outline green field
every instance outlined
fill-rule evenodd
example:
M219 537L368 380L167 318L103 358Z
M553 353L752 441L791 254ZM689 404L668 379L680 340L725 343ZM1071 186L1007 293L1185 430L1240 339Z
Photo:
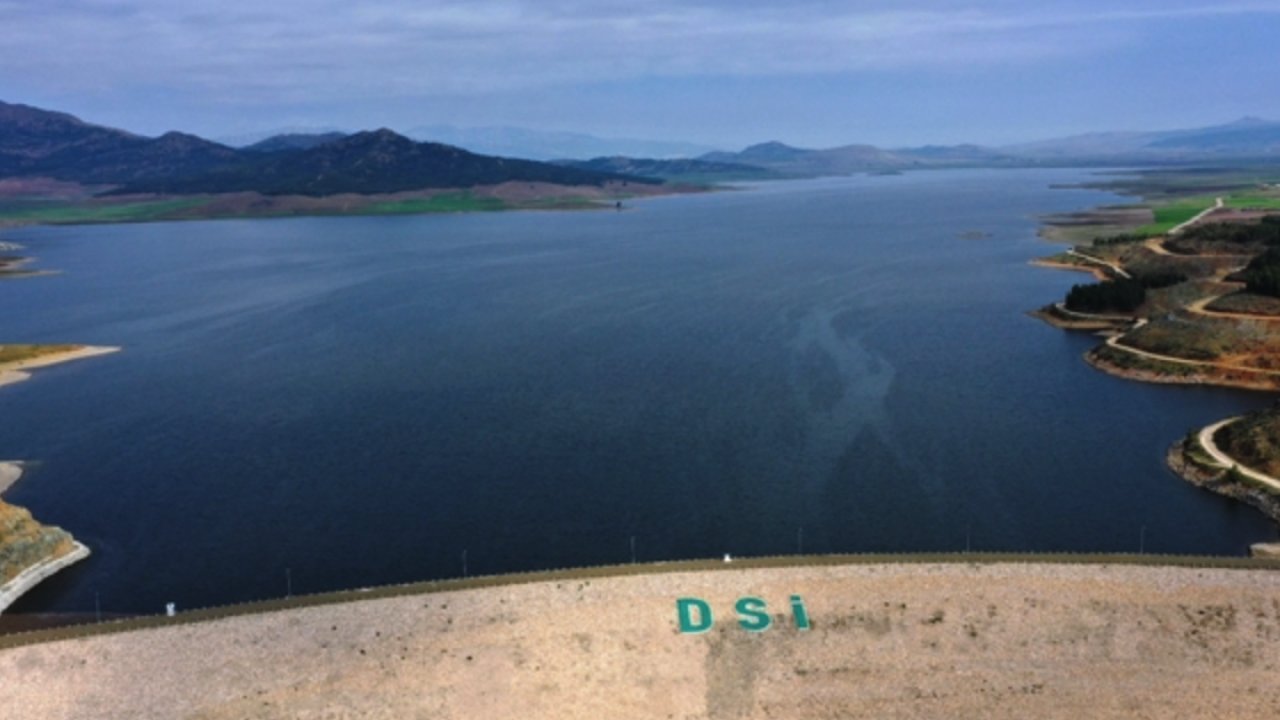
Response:
M375 203L361 212L371 214L411 214L434 213L493 211L508 209L509 205L499 198L477 197L471 193L465 192L446 193L425 198Z
M248 217L261 218L306 215L399 215L480 212L529 209L564 210L599 209L613 204L589 198L569 195L531 198L517 201L477 195L467 189L423 197L397 200L361 199L330 204L312 204L292 205L287 202L276 204L245 205L235 209L217 206L216 198L202 196L133 202L86 201L72 202L43 200L0 204L0 225L117 223Z
M1136 234L1149 235L1158 235L1166 233L1173 228L1189 220L1214 205L1215 198L1207 196L1199 196L1183 199L1153 207L1154 222L1139 227L1132 231Z
M1112 178L1086 184L1085 186L1141 197L1150 202L1185 199L1189 196L1208 193L1221 194L1255 192L1259 185L1280 182L1280 167L1271 163L1250 166L1207 168L1178 168L1138 171L1117 171L1100 175L1112 175Z
M203 198L186 198L182 199L114 204L20 204L0 206L0 222L52 224L105 223L122 222L140 222L164 219L180 212L201 206L207 201Z
M1228 208L1280 210L1280 164L1258 164L1233 167L1201 168L1180 168L1138 171L1115 171L1100 173L1111 178L1087 183L1081 186L1142 198L1141 204L1151 208L1154 217L1151 222L1135 226L1125 222L1107 222L1103 216L1095 223L1071 223L1061 228L1050 224L1043 234L1051 239L1082 244L1090 237L1127 233L1150 236L1163 234L1213 205L1215 197L1223 197Z
M612 202L604 203L589 198L577 197L550 197L546 198L540 198L520 203L518 207L522 209L567 210L598 209L612 205Z
M381 202L373 204L358 212L362 214L407 214L473 212L486 212L519 209L573 210L600 208L604 206L600 201L582 197L545 197L513 202L491 197L478 197L467 191L436 195L428 198Z
M1280 210L1280 195L1266 195L1254 193L1248 194L1235 194L1225 199L1225 205L1230 208L1243 209Z

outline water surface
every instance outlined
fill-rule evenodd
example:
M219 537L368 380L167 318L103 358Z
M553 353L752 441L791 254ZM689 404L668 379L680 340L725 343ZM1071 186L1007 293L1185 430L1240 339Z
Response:
M1053 250L1035 237L1035 216L1115 200L1105 193L1049 189L1087 175L1056 170L937 172L765 184L744 191L639 202L628 211L232 221L26 229L4 233L61 275L0 284L0 336L9 341L123 345L121 354L48 369L0 393L0 457L39 461L9 499L72 531L96 553L25 598L16 610L91 610L96 593L107 611L156 611L170 600L187 607L282 595L289 575L296 593L457 575L476 574L630 561L632 536L639 561L738 554L958 550L1137 551L1144 526L1146 551L1238 554L1276 532L1260 513L1178 481L1161 463L1166 447L1189 429L1270 401L1260 393L1145 385L1103 376L1079 358L1095 339L1050 328L1025 316L1086 276L1029 267L1026 261Z

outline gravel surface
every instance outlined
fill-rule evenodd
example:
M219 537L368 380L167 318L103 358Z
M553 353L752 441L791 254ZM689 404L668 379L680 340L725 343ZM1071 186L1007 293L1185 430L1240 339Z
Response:
M541 718L1280 718L1280 571L1093 565L955 563L807 566L599 577L410 595L294 609L0 650L0 681L6 718ZM712 607L716 624L701 635L678 631L676 598L699 597ZM740 628L734 603L750 595L766 601L773 625L761 633ZM789 607L792 594L802 596L812 627L798 630Z

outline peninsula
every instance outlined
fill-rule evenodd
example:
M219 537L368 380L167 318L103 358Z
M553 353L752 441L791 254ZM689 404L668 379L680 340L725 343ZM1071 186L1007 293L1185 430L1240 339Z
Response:
M28 510L7 503L0 499L0 612L41 581L62 569L83 559L90 554L90 550L61 528L43 525L34 519ZM118 351L120 348L77 345L40 345L0 344L0 387L30 379L30 370ZM23 467L19 461L0 461L0 497L23 476ZM18 249L13 244L5 244L7 249Z
M1140 185L1145 196L1158 198L1145 205L1103 208L1072 216L1048 218L1047 238L1074 242L1073 248L1035 264L1090 272L1098 282L1074 286L1066 298L1032 314L1059 328L1097 332L1105 341L1085 354L1086 361L1097 369L1124 378L1156 383L1217 385L1269 392L1280 392L1280 191L1273 178L1228 171L1198 174L1165 171L1144 173L1128 183ZM1280 408L1221 422L1189 434L1169 450L1168 463L1179 475L1201 487L1249 502L1280 522L1280 443L1280 412Z
M30 378L30 370L120 351L119 347L74 345L33 345L9 344L0 346L0 386L21 382Z
M91 552L62 528L43 525L32 518L30 512L23 508L0 501L0 613L38 583L62 569L87 557ZM22 466L17 462L0 462L0 496L22 476Z

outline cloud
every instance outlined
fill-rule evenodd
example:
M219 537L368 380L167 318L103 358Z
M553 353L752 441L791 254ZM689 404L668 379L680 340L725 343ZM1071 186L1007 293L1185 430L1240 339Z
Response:
M796 2L627 2L571 0L447 1L227 0L201 4L146 0L0 1L0 82L24 75L66 92L122 87L201 95L213 102L255 104L467 95L658 77L750 77L1019 64L1109 50L1137 42L1153 22L1199 22L1207 18L1280 12L1274 3L1222 5L1170 2L1097 3L1093 10L1076 3L980 2L959 7L941 2L856 3L803 0Z

